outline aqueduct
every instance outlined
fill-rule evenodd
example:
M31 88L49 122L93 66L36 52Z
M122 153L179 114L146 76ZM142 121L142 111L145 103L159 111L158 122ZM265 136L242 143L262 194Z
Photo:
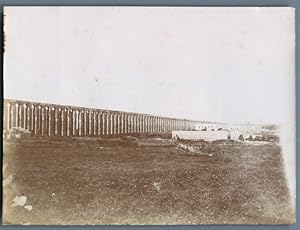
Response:
M164 117L147 114L126 112L89 108L61 105L41 103L8 99L4 99L3 108L4 113L3 126L4 130L8 130L14 127L18 127L26 129L36 136L93 136L116 135L139 133L171 132L173 130L192 130L194 126L198 123L197 121Z

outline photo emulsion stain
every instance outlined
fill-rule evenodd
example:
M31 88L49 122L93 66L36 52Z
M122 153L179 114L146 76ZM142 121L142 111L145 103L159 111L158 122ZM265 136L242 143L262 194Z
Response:
M6 37L4 59L3 144L3 224L38 225L156 225L225 224L295 224L295 161L294 8L256 8L146 7L4 7L4 32Z

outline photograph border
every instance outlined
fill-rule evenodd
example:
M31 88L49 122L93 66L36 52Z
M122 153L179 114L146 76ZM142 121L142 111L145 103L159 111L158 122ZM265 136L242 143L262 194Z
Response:
M297 8L300 7L300 1L292 0L201 0L139 0L64 0L24 0L20 1L16 0L0 0L2 17L0 17L1 23L3 26L3 6L155 6L193 6L228 7L291 7L296 8L296 44L299 42L299 29L300 16ZM238 230L249 229L273 230L278 229L288 229L293 230L300 229L300 224L299 222L293 225L196 225L164 226L160 225L140 226L107 226L103 225L97 226L59 226L53 225L53 227L49 226L0 226L0 229L9 228L13 230L33 228L34 229L71 229L78 230L87 227L105 229L111 228L124 230L134 228L159 230L157 229L197 229L201 230L206 229L214 230L223 229L227 230L232 229ZM300 134L299 130L300 126L299 121L300 107L298 106L300 102L300 91L297 90L300 88L299 74L300 76L299 61L299 56L300 48L296 45L295 56L296 54L296 68L295 70L296 76L296 151L296 156L300 146ZM0 89L2 98L1 103L1 118L3 119L3 84ZM3 83L3 46L2 44L1 66L2 78L2 85ZM299 221L299 212L297 212L299 205L299 200L296 200L296 216ZM299 177L296 177L296 189L298 194ZM2 141L1 143L1 151L2 155L1 160L2 165L3 150ZM299 157L296 157L296 165L300 165ZM1 33L1 40L3 44L3 33ZM296 166L296 176L299 170ZM3 125L1 121L1 130ZM1 191L1 199L2 197L2 189Z

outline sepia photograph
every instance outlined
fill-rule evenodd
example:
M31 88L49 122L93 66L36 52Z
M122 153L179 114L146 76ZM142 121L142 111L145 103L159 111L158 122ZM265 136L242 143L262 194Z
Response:
M295 61L295 8L289 7L152 7L106 6L98 7L76 6L26 7L8 6L4 8L3 89L3 208L2 221L4 225L199 225L222 224L294 224L296 220L295 207L296 194Z

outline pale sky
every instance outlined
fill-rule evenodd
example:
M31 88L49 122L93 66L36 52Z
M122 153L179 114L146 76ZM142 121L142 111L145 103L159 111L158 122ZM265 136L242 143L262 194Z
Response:
M294 73L294 8L248 8L148 7L59 7L5 7L5 33L6 39L4 59L4 97L15 99L146 113L158 115L199 120L228 122L287 123L294 119L295 94Z

